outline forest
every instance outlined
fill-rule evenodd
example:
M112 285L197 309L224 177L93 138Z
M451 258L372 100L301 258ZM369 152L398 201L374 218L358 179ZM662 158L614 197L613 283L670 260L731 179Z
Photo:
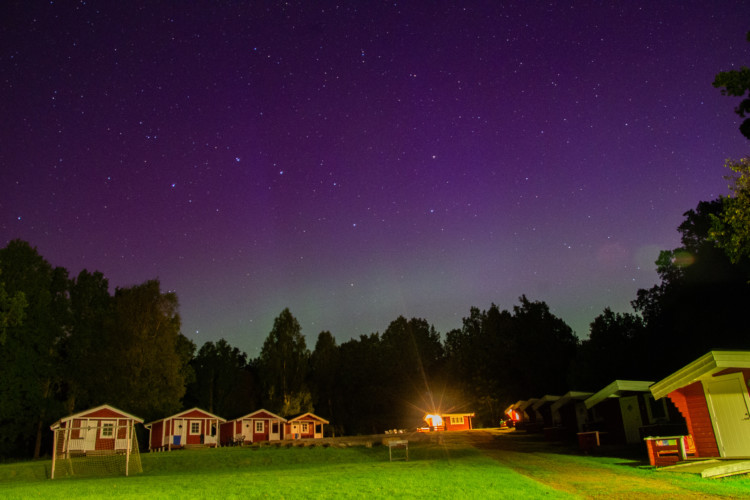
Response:
M662 251L656 264L661 282L649 289L640 289L632 302L633 313L617 313L607 308L591 322L588 337L579 339L565 322L551 313L548 304L522 296L510 310L493 304L487 311L471 307L460 328L440 334L426 319L397 317L382 331L338 343L329 331L321 331L311 347L289 308L279 313L256 360L222 339L199 347L181 333L177 294L160 290L158 279L111 292L103 273L84 270L73 278L65 268L51 266L30 243L15 239L0 251L0 457L39 457L49 452L49 424L64 416L105 402L149 421L196 406L225 418L235 418L262 407L286 417L310 410L332 422L331 431L337 434L379 433L391 428L416 428L425 412L476 411L478 425L496 426L508 404L520 399L577 390L596 391L615 379L658 380L711 349L750 349L745 320L750 299L750 264L747 240L722 225L728 204L735 208L749 161L731 163L737 173L735 196L702 203L684 214L680 248ZM722 235L733 235L734 247L722 244Z

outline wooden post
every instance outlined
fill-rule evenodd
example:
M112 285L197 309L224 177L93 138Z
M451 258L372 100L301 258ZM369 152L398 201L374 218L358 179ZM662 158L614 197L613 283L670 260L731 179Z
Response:
M58 431L56 428L53 432L53 448L52 459L51 472L50 479L54 479L57 451L57 447Z
M130 423L126 425L126 453L125 474L126 478L129 474L129 464L131 449L131 438L132 434L131 431L131 427L133 424L132 420Z

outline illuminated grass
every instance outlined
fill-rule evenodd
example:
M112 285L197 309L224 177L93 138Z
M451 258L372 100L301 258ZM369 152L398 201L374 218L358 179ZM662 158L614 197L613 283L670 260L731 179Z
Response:
M744 476L717 480L705 480L696 476L658 472L650 467L618 458L585 456L549 452L542 449L519 451L502 451L489 456L459 439L449 439L444 444L410 443L409 461L388 462L388 447L314 448L230 448L173 452L142 455L144 473L129 477L71 478L48 481L50 461L25 462L0 465L0 498L279 498L542 498L590 498L595 497L646 498L701 497L721 496L738 498L750 496L750 480Z
M564 494L504 467L468 446L418 444L410 446L410 461L388 461L388 449L382 446L339 449L335 448L227 448L141 455L145 473L127 477L45 479L44 468L49 469L50 462L30 462L0 466L0 496L7 498L89 498L106 496L120 498L345 498L379 497L384 498L571 498Z

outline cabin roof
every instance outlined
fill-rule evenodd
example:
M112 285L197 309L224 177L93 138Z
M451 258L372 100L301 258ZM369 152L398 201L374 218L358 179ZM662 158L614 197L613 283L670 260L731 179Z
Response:
M649 392L649 388L654 382L650 381L616 380L611 383L585 400L584 403L587 409L589 409L609 398L621 397L624 393L631 392Z
M552 411L556 411L563 406L574 400L582 401L588 398L594 394L592 392L570 391L569 392L560 397L558 400L553 403L551 407Z
M313 420L321 422L325 424L329 424L330 422L312 413L309 412L296 416L287 420L287 422L300 421L309 420Z
M554 395L545 395L533 404L532 407L535 411L539 409L546 405L551 405L556 401L560 399L560 396Z
M264 409L260 409L253 412L235 419L234 420L250 419L254 417L259 414L265 413L271 417L279 420L285 422L288 420L284 418Z
M655 399L659 399L680 388L688 385L696 381L708 378L721 371L728 368L750 368L750 351L721 351L717 350L709 352L658 382L654 383L650 389Z
M188 409L173 415L161 418L144 425L149 428L155 423L167 420L179 418L191 418L195 419L202 418L209 418L216 419L220 422L227 422L224 418L215 415L197 407L193 407L195 408ZM197 416L189 416L187 415L194 412L202 413L203 415L199 417Z
M124 418L131 419L138 423L143 423L143 419L132 415L107 404L104 404L99 406L92 408L64 417L52 424L50 428L53 429L60 427L62 423L78 418L93 418L108 419L119 418L116 416L90 416L102 410L109 410L120 415L120 418Z

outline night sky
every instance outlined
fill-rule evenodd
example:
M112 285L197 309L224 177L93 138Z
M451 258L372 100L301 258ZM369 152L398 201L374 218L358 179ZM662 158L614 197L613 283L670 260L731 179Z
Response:
M312 350L319 331L328 330L340 341L383 330L400 315L424 318L443 334L459 326L471 307L511 309L522 295L545 302L584 339L590 322L607 307L629 313L637 290L659 283L654 264L659 250L677 248L683 212L728 192L724 159L746 156L749 143L738 131L737 102L710 86L717 72L750 65L750 2L744 1L486 2L68 2L3 1L0 14L0 246L17 237L27 241L54 266L104 272L113 290L157 278L179 297L183 332L198 345L223 338L255 358L279 313L287 306L298 320Z

